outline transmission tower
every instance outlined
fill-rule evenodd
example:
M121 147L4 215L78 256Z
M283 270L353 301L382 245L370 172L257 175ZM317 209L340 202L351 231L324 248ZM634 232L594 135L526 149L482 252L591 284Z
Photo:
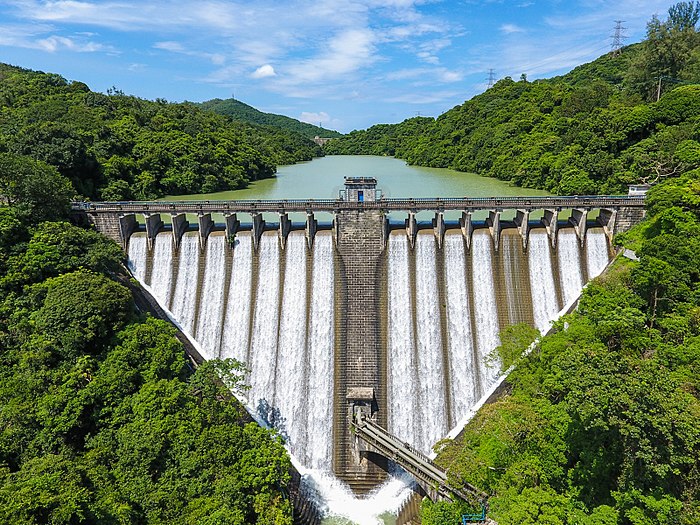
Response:
M496 78L494 69L489 69L488 84L487 90L488 89L494 86Z
M623 41L628 37L623 33L627 28L622 26L624 21L620 20L615 20L615 25L614 32L611 36L612 41L611 46L611 54L613 57L617 56L621 53L621 49L623 45Z

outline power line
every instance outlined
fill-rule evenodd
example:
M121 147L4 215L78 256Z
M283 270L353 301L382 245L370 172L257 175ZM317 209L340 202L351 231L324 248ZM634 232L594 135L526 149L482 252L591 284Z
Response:
M624 33L627 28L622 26L624 21L620 20L615 20L615 24L614 32L611 36L612 41L611 46L611 54L613 57L617 56L621 53L621 49L623 45L623 41L628 38Z

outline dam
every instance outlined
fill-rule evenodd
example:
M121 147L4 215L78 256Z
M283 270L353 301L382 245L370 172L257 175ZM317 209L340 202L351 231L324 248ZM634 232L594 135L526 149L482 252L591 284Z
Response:
M575 300L584 284L603 270L613 255L610 238L643 218L643 197L565 197L382 199L372 178L350 178L341 197L327 200L76 203L73 208L125 248L132 273L197 344L205 358L234 357L249 367L247 405L258 417L279 430L296 460L306 467L335 474L360 495L381 484L391 466L386 458L361 446L349 428L355 406L364 406L374 421L425 454L457 424L498 378L498 368L487 357L499 343L499 331L512 323L529 323L544 332L563 307ZM290 214L302 215L303 220L295 223ZM165 226L162 215L170 215L170 224Z

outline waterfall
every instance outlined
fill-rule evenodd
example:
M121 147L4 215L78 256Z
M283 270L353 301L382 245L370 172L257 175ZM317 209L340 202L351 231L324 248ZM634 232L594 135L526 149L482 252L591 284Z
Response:
M581 269L581 256L578 237L572 228L565 228L558 231L557 250L558 262L560 271L559 273L564 305L569 304L578 297L583 285L583 277Z
M198 287L200 255L199 236L197 232L187 232L182 236L178 259L179 263L175 289L172 300L171 311L185 332L194 336L194 329L198 291Z
M494 259L491 236L487 230L475 230L472 237L472 286L476 335L475 339L476 345L475 367L478 372L474 378L475 396L480 397L486 389L487 385L496 379L498 372L497 366L489 366L487 356L500 343L499 336L500 329L493 274L493 263Z
M285 268L278 341L277 368L275 380L275 406L286 420L285 433L289 440L292 451L301 458L306 449L307 431L306 424L294 424L305 419L307 407L306 376L308 369L306 334L307 321L306 312L307 299L306 264L306 239L302 231L289 233L286 244L285 255Z
M199 316L196 331L196 337L207 359L218 358L220 353L222 321L225 304L224 300L226 261L226 239L222 232L215 232L210 234L206 244L205 266Z
M413 317L412 283L409 262L409 244L406 236L400 233L389 235L388 258L388 323L387 349L388 359L387 370L388 377L389 429L400 438L407 440L417 435L418 407L419 392L418 385L418 374Z
M444 279L446 290L446 311L448 343L450 391L452 409L449 426L454 426L460 417L464 415L477 399L474 384L475 371L474 364L474 351L469 288L467 284L466 270L465 244L461 234L450 234L445 237L445 260Z
M592 228L587 232L586 239L586 258L588 274L588 278L592 279L598 276L604 269L607 265L610 259L607 238L602 228Z
M250 403L266 411L265 402L273 408L277 366L277 349L279 318L280 275L279 245L277 236L272 232L265 232L260 239L258 259L258 280L254 308L253 326L248 364L250 368L250 374L249 379L251 388L249 393ZM273 419L277 419L277 415L273 414ZM270 413L263 416L270 418Z
M234 242L231 271L225 317L223 323L221 358L234 358L242 362L248 363L248 357L251 307L252 303L252 237L247 233L238 235Z
M172 235L166 232L158 233L154 243L150 283L149 284L155 298L164 308L169 309L170 305L172 281L173 277L173 256ZM132 264L136 263L135 259Z
M145 282L147 256L148 252L147 239L145 233L138 232L130 237L128 245L128 267L136 279L141 282Z
M330 232L319 232L316 236L314 244L311 289L311 309L307 342L307 352L309 356L308 387L310 393L308 411L306 415L306 426L308 434L307 453L308 463L311 467L330 471L332 452L332 428L334 353L334 295L333 254L333 239ZM311 394L318 391L321 395Z
M528 250L533 313L535 327L543 333L547 331L551 322L556 316L560 309L553 274L549 238L545 230L539 229L533 229L529 235L529 241Z
M443 357L441 318L437 277L437 268L436 240L432 232L420 232L416 240L415 252L416 264L415 274L417 354L419 388L418 401L418 433L413 439L414 445L420 450L429 454L433 445L447 430L447 409L445 399L445 383Z

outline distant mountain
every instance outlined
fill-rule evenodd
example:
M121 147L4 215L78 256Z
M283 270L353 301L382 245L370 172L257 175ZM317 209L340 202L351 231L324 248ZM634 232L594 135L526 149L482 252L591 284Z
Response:
M199 104L202 108L239 121L261 125L271 126L285 130L299 133L308 138L312 139L316 136L326 138L333 138L342 136L341 133L310 124L301 122L295 119L282 115L262 112L244 103L234 99L213 99Z

